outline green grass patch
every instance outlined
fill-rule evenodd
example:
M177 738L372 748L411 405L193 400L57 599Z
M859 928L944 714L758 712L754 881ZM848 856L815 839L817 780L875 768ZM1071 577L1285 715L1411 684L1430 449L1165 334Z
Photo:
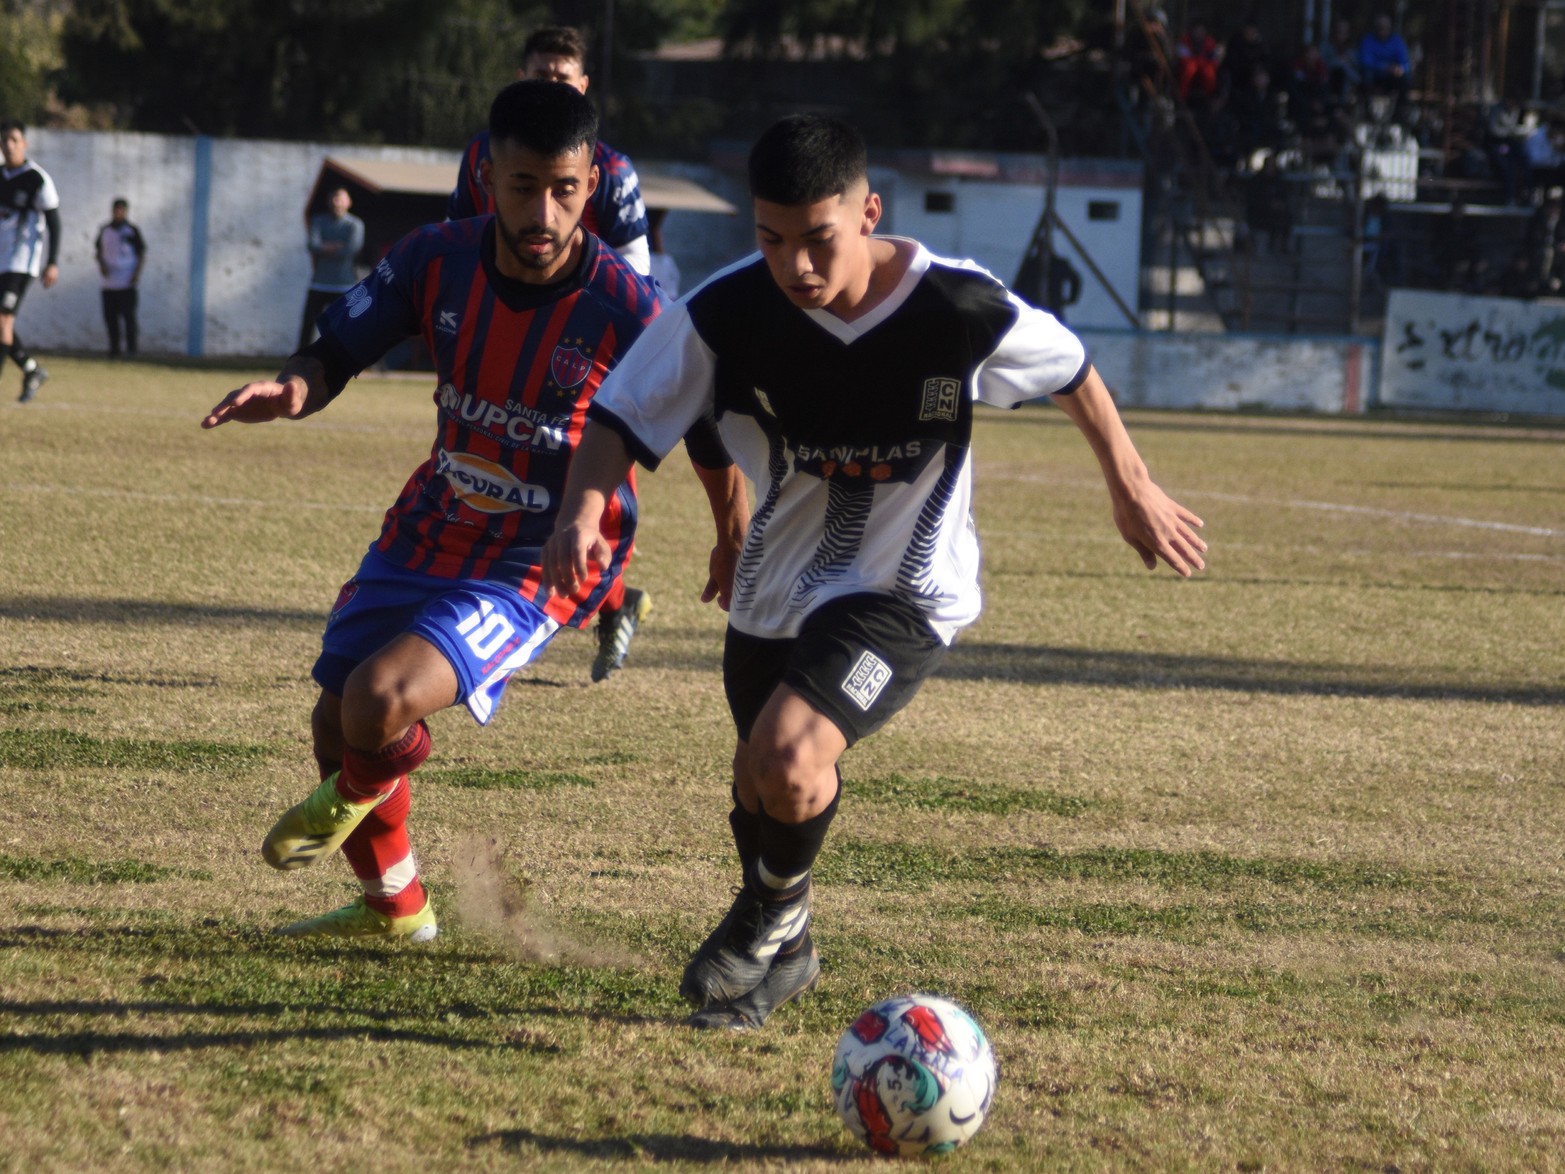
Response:
M1000 815L1028 811L1037 811L1064 817L1074 817L1091 807L1092 801L1043 789L1010 788L944 776L911 778L898 773L848 781L845 787L850 798L916 809Z
M1102 848L1063 852L1048 848L981 848L969 851L953 851L921 844L844 839L829 845L816 868L821 881L887 889L924 889L943 881L1086 880L1147 883L1167 888L1219 889L1247 881L1283 886L1304 886L1335 892L1380 888L1404 888L1431 880L1406 870L1369 863L1309 861L1243 857L1210 851L1180 852L1146 849Z
M550 770L500 770L480 768L448 768L421 771L418 778L420 784L432 783L475 789L549 791L563 786L594 787L597 781L573 772Z
M58 769L108 769L202 773L233 770L259 762L270 753L265 747L198 740L167 742L127 738L100 738L70 730L45 729L0 731L0 766L35 770Z
M57 881L78 884L150 883L173 878L194 879L210 879L210 874L200 870L188 870L165 867L141 861L124 860L111 862L99 862L78 858L48 859L0 854L0 878L24 881Z

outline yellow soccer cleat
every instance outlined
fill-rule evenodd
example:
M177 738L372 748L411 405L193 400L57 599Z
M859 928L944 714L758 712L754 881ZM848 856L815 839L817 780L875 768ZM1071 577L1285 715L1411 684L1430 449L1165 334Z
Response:
M333 772L306 799L292 807L279 818L263 841L262 854L268 864L277 869L290 870L311 865L335 853L368 813L389 794L365 803L350 803L339 796L336 789L338 774Z
M372 938L400 938L416 943L429 942L437 936L438 926L431 904L427 899L417 914L394 918L368 907L363 897L352 903L328 913L279 928L276 933L293 937Z

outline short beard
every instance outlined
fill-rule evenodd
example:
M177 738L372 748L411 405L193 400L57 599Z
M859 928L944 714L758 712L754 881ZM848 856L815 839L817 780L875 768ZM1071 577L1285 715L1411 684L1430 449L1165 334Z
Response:
M567 245L557 233L535 226L530 226L520 232L512 233L500 218L495 216L496 230L502 243L515 260L524 267L544 271L557 262ZM524 236L546 235L555 246L547 255L536 255L526 251L522 241ZM576 231L573 225L572 237Z

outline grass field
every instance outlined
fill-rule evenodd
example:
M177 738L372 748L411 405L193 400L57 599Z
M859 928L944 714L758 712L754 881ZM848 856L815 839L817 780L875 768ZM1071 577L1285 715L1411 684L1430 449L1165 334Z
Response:
M990 1123L949 1169L1545 1169L1565 1161L1565 429L1161 414L1133 415L1131 429L1160 482L1207 519L1211 569L1193 582L1147 573L1114 533L1093 461L1061 412L1043 408L981 417L977 482L988 607L911 707L846 759L847 795L818 870L817 931L826 969L820 990L751 1037L697 1034L681 1026L678 969L730 898L726 771L732 740L719 681L721 614L697 604L709 537L698 485L678 459L642 482L645 522L632 578L657 600L626 671L603 687L586 684L593 640L565 633L483 731L457 710L434 718L435 754L415 779L412 833L443 921L430 947L307 945L269 935L273 926L344 903L356 892L341 860L298 875L270 872L256 850L273 817L311 787L309 672L323 616L432 434L428 386L366 378L311 422L199 432L198 417L247 373L59 359L38 403L17 409L14 368L0 387L5 489L0 512L0 1126L0 1169L878 1169L837 1124L827 1074L837 1034L867 1000L915 988L965 1001L989 1031L1004 1072Z

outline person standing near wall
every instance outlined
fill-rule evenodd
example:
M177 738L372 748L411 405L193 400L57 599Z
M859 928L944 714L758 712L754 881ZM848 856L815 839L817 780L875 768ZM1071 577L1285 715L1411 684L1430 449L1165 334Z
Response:
M109 343L109 358L118 358L121 354L121 326L124 332L124 354L135 355L138 349L138 284L145 257L145 242L139 229L128 220L128 201L123 198L113 200L110 222L100 228L95 244L95 254L102 279L102 307Z
M365 232L363 221L351 214L351 196L345 188L338 187L329 194L329 212L315 214L309 221L308 247L313 266L301 327L298 349L302 350L312 342L315 332L315 322L323 310L358 282L353 260L363 247Z
M36 276L46 290L58 281L58 256L61 237L58 193L50 176L28 159L24 125L14 121L0 123L0 261L0 351L8 354L24 374L19 403L31 402L49 374L27 351L15 330L16 314L31 280Z

